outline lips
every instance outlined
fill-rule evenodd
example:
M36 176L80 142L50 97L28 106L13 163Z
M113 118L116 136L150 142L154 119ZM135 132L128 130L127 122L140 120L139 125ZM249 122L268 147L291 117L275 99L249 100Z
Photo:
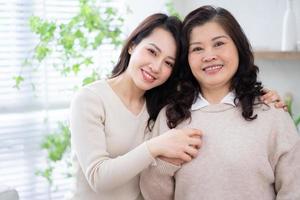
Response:
M142 75L144 80L148 82L152 82L156 80L158 78L155 77L151 74L145 70L143 69L141 69Z
M218 70L224 67L223 66L222 64L214 64L216 65L211 65L207 66L202 69L204 71L211 71Z
M221 64L213 64L215 65L210 65L203 68L202 70L207 74L212 75L217 73L225 66Z

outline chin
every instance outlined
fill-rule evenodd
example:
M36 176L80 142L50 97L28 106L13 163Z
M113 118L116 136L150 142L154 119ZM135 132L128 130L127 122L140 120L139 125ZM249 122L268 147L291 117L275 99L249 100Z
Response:
M141 90L146 91L150 90L155 87L157 86L155 86L150 84L140 83L141 84L136 84L137 87Z
M158 86L147 86L149 87L144 87L144 90L147 91L152 89Z

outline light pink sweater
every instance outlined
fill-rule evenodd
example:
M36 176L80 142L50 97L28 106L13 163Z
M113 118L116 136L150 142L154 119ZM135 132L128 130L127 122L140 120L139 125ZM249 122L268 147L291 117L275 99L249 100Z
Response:
M252 121L247 121L242 118L240 108L224 104L217 105L211 105L192 112L192 121L183 123L178 127L190 127L200 129L204 131L203 144L197 157L189 163L183 165L181 168L167 163L161 160L157 162L157 166L151 166L142 173L140 183L142 194L146 200L198 200L196 199L206 200L300 200L300 139L296 129L288 113L271 107L263 106L254 110L258 114L258 118ZM153 136L162 133L168 129L166 124L165 109L160 114L154 129Z

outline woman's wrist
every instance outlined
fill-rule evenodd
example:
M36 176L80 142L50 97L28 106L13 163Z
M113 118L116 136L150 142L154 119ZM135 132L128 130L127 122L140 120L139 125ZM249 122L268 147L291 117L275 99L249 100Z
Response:
M146 140L146 144L151 155L155 158L160 155L159 149L157 147L158 145L156 144L156 140L157 139L153 138L151 139L147 141Z

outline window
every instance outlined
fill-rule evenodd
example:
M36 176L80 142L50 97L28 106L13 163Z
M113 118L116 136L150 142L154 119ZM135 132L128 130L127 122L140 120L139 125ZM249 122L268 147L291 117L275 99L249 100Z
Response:
M80 78L72 77L65 78L60 76L53 68L48 67L45 61L45 67L40 70L36 70L32 68L23 68L22 75L26 78L20 90L12 87L14 84L12 77L18 74L23 61L28 56L28 52L36 45L36 38L31 32L28 26L28 20L30 16L37 15L47 19L61 21L65 21L69 19L78 11L79 5L78 0L12 0L8 1L4 0L0 0L0 109L0 185L7 185L16 188L21 200L32 200L63 199L70 187L70 180L65 179L63 175L59 173L55 175L55 185L59 188L56 190L51 189L44 178L35 175L36 171L46 165L46 155L41 149L40 145L44 136L57 128L57 121L63 121L68 119L68 111L70 99L72 97L74 85L79 84ZM115 50L109 45L103 47L101 53L97 53L98 61L98 66L105 66L109 68L112 67L111 58L116 58L119 52ZM123 5L115 0L110 2L98 0L97 3L101 6L112 6L120 9ZM35 85L35 90L31 89L33 84Z

